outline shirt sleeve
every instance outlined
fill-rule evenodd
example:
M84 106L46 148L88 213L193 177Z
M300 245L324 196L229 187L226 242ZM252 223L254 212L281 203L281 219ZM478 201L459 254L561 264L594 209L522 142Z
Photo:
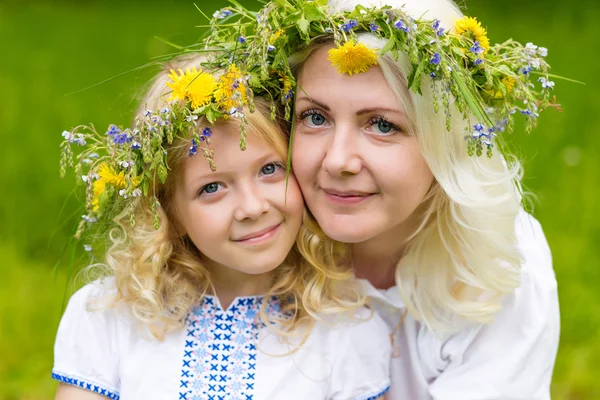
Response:
M54 351L54 365L51 377L60 382L73 385L105 396L112 399L119 399L119 380L118 376L119 354L117 335L117 321L115 309L94 309L89 306L89 300L97 297L103 291L103 283L95 282L82 288L72 296L60 323L56 339Z
M338 340L335 345L340 355L333 365L333 372L328 399L335 400L368 400L377 399L389 390L390 378L391 346L387 326L378 314L366 309L362 309L358 316L359 320L340 328Z
M550 384L558 345L560 328L557 286L552 266L551 253L539 222L524 212L517 219L517 235L524 260L522 267L521 286L505 299L502 310L493 323L465 330L447 341L442 347L442 356L447 366L433 382L429 389L431 397L436 400L470 399L485 400L513 400L520 399L535 400L550 399Z

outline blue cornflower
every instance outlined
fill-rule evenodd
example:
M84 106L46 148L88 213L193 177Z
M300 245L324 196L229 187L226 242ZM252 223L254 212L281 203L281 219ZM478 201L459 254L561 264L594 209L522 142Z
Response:
M429 76L433 79L435 79L437 76L435 72L431 72Z
M147 109L143 112L143 116L146 117L150 116L152 113L152 111Z
M269 52L274 50L277 48L274 46L269 44L267 48L267 52L268 50Z
M119 134L115 134L113 137L113 142L117 144L123 144L129 141L131 141L127 134L126 133L123 133Z
M162 109L161 112L161 113L166 114L170 112L170 109L166 107Z
M113 125L112 124L109 128L109 130L107 132L108 135L115 135L120 133L121 131L117 126Z
M399 19L394 23L394 27L398 29L408 33L409 32L409 28L405 23L403 20Z
M553 89L555 84L554 82L546 79L547 78L541 77L537 80L542 83L542 87L545 89Z
M198 145L194 138L191 142L192 144L189 149L189 153L188 151L189 157L191 157L198 153L197 152Z
M284 99L287 100L291 99L293 95L293 91L291 90L289 90L288 93L285 94Z
M483 53L484 50L480 45L478 41L475 41L469 50L475 54L479 55L479 54Z
M356 20L352 19L347 22L348 23L342 24L340 28L345 32L347 33L351 31L354 27L358 26L358 22Z
M437 52L435 52L433 56L430 60L430 63L436 65L437 65L441 62L441 58L439 53Z
M481 65L484 61L482 58L477 58L474 62L475 65L477 66Z
M140 149L142 146L139 142L135 141L133 141L132 146L131 144L132 149Z
M243 36L239 36L237 40L238 40L238 42L243 44L244 43L246 42L246 38Z
M444 28L440 27L440 20L436 19L432 24L432 28L434 29L436 37L437 36L443 36L444 34Z
M223 19L227 17L232 15L233 13L232 11L225 9L221 10L218 10L213 13L213 17L219 19Z
M533 67L531 66L527 66L519 69L519 72L523 74L524 75L528 75L533 69Z
M212 131L209 127L205 127L203 130L201 135L207 137L211 137L212 133Z
M370 30L373 32L375 32L379 30L379 26L377 25L373 22L371 22L369 26Z

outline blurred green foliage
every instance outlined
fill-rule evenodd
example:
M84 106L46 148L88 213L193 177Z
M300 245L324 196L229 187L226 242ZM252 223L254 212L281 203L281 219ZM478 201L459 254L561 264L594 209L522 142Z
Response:
M79 202L72 190L73 175L62 181L58 176L60 132L73 126L92 122L102 130L110 123L127 124L135 110L137 96L156 68L139 71L74 95L65 95L141 65L173 50L155 37L184 45L193 43L202 33L195 25L206 23L191 1L86 1L25 2L5 1L0 3L0 36L3 42L0 66L0 133L1 137L0 186L7 191L0 197L0 256L2 260L0 286L0 399L51 399L56 385L50 380L53 341L65 298L72 292L72 275L66 266L71 256L64 252L80 213ZM470 0L465 14L478 16L495 42L510 38L548 47L552 72L588 83L584 86L556 80L556 94L565 112L545 111L537 129L529 137L517 132L512 140L525 164L525 185L538 197L534 215L541 221L552 249L562 308L562 337L553 383L553 399L600 399L600 385L595 372L600 370L600 291L596 290L600 279L600 216L595 209L600 202L600 126L597 72L596 42L600 36L600 8L595 1L580 1L572 5L564 1ZM196 3L210 14L224 2L204 1ZM75 264L83 264L87 256L78 251ZM54 271L58 259L63 266Z

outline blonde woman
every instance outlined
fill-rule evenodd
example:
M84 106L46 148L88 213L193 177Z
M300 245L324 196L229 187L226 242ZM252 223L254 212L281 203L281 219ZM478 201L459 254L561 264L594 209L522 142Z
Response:
M400 52L397 62L390 53L379 56L366 72L342 75L331 62L330 50L337 46L327 36L314 39L308 47L292 57L299 87L294 109L292 166L309 210L330 238L350 245L351 257L348 264L363 281L371 302L388 323L393 347L390 399L548 399L559 334L559 313L556 284L549 247L539 222L522 210L519 182L521 168L517 160L496 152L491 158L467 156L465 130L469 125L450 98L452 114L448 131L445 112L434 110L432 85L435 74L423 78L422 96L408 89L407 81L412 69L408 54ZM404 10L414 18L437 19L441 27L454 31L456 22L464 16L450 0L392 0L380 1L331 0L331 12L353 10L358 5L366 7L387 5ZM358 34L358 42L378 51L388 42L369 32ZM482 48L486 39L483 28L474 22L471 32ZM391 27L410 31L409 20ZM350 31L353 20L341 29ZM433 56L431 64L441 61Z

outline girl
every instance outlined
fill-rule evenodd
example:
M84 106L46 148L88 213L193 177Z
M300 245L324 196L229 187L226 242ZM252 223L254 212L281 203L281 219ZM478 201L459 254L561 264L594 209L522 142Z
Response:
M285 173L287 142L280 123L271 120L269 104L258 97L252 104L256 111L249 113L248 81L231 66L217 78L201 68L202 56L185 57L159 75L148 94L133 129L122 131L112 125L105 137L65 131L67 163L71 144L95 143L78 158L92 167L84 179L91 188L83 228L115 212L118 227L108 230L109 245L103 270L107 277L82 287L71 299L57 333L53 377L60 382L56 397L60 400L104 398L147 399L380 399L389 387L390 349L384 322L366 311L347 274L335 268L339 249L308 221L303 225L303 200L294 177ZM240 151L239 128L246 151ZM106 149L104 157L94 151ZM169 92L174 102L166 103Z

